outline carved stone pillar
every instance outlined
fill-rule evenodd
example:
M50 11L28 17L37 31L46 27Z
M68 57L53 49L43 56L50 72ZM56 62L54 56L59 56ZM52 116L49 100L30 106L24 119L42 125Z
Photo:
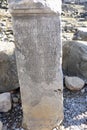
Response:
M50 130L58 125L63 119L63 81L62 77L61 60L61 0L8 0L10 12L11 12L13 21L13 27L15 40L16 48L16 52L17 64L19 80L21 92L23 110L24 114L23 127L24 127L28 130Z

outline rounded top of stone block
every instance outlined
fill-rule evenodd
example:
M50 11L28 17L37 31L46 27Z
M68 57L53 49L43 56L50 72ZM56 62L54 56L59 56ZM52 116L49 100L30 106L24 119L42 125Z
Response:
M29 14L33 14L48 13L46 14L51 13L61 14L61 0L8 0L9 8L11 13L14 14L14 13L17 14L15 13L23 14L21 13L27 14L25 13Z

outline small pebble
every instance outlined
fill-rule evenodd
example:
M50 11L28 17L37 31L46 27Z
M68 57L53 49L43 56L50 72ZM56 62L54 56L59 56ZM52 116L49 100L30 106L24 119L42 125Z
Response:
M83 89L82 88L81 93L85 93L85 89Z
M13 97L13 101L14 103L18 103L18 97Z

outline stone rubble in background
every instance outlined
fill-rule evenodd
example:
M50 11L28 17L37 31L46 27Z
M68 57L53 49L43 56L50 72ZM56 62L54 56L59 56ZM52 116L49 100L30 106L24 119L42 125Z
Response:
M87 41L87 27L79 27L81 28L77 28L77 30L73 37L73 40L78 40Z
M11 97L10 93L3 93L1 94L0 95L0 112L9 112L7 111L11 110L11 105L12 107L11 101Z
M84 87L85 83L82 79L79 78L74 76L73 77L65 76L65 86L69 89L73 91L77 91L82 89Z
M78 29L78 28L82 27L87 28L87 21L86 23L87 19L86 21L87 12L87 8L85 8L87 5L86 4L84 5L85 4L80 5L76 4L63 4L62 7L62 41L67 41L68 39L68 41L73 39L74 35L74 33L76 33Z
M8 10L7 9L3 9L1 10L0 11L0 41L5 42L14 42L14 40L12 28L11 15L10 15Z

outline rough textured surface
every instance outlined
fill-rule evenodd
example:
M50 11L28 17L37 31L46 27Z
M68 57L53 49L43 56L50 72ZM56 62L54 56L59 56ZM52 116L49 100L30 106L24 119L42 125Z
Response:
M53 127L63 119L62 98L62 75L60 65L60 55L61 57L60 50L60 36L57 31L55 33L55 30L59 24L58 18L54 16L51 17L35 17L31 20L27 18L23 19L24 20L19 19L19 23L15 17L15 27L17 27L19 31L17 32L20 33L20 28L22 32L21 40L19 44L17 46L17 58L19 73L19 79L21 87L22 102L23 104L25 121L28 126L28 128L38 129L40 127L47 127L51 129ZM15 36L18 41L16 41L18 44L19 39L18 34L15 34ZM26 25L25 28L21 28L21 25ZM53 26L55 27L53 29L52 25ZM23 35L24 36L26 37L24 39ZM56 22L55 26L54 22ZM58 37L55 36L58 35Z
M63 70L64 74L68 75L69 76L76 76L81 78L87 82L87 42L79 41L69 41L71 42L66 42L66 43L63 47Z
M44 130L42 129L49 130L51 129L60 123L63 119L63 98L62 100L63 94L62 81L62 77L61 64L60 66L61 60L61 34L60 21L60 17L58 13L56 13L56 14L52 12L52 14L47 12L48 13L41 13L41 3L39 0L39 14L32 14L24 16L23 15L18 17L14 16L13 18L14 28L14 33L16 46L17 50L16 49L17 62L19 78L19 80L21 88L22 102L24 114L24 128L32 130L32 129L39 130L37 129ZM54 3L53 0L50 4Z
M10 93L2 93L4 94L0 94L0 112L6 112L10 110L11 108L11 97Z
M19 87L17 73L16 64L15 57L14 52L15 54L14 50L15 52L15 47L13 43L7 42L0 42L0 92L3 92L10 91Z
M84 86L85 82L81 79L77 77L73 77L65 76L65 84L67 88L73 91L81 90Z

